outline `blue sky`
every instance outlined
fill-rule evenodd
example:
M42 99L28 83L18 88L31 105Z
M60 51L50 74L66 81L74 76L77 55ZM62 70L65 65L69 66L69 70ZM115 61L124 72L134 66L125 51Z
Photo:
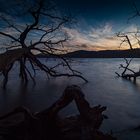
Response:
M119 47L120 41L121 40L116 37L115 33L116 33L120 31L122 32L127 31L136 31L139 27L140 17L135 17L137 18L131 19L128 23L128 19L134 15L135 13L135 9L133 3L135 3L136 4L138 9L140 8L140 1L138 0L84 0L54 0L51 2L55 3L58 8L58 10L62 12L63 13L71 13L75 18L77 22L78 23L74 24L70 27L64 27L64 30L69 33L68 34L70 38L70 40L67 45L68 45L70 50L83 49L97 50L112 49L118 49ZM0 12L5 13L7 8L8 9L12 11L19 8L20 6L20 1L22 0L0 0ZM28 5L34 1L28 0L24 0L29 3ZM25 23L27 19L23 18L24 19L19 22L21 22ZM19 6L19 7L15 6L18 2ZM123 47L127 49L127 45ZM135 45L135 41L133 41L134 43Z
M130 20L127 20L130 18L135 14L136 10L134 7L134 2L138 9L140 8L140 1L138 0L85 0L55 0L61 10L71 11L73 15L77 18L78 23L76 27L70 30L69 28L69 32L70 34L75 40L74 42L73 40L73 45L82 46L81 49L83 49L86 47L91 50L95 50L114 49L120 49L120 48L121 39L116 37L116 33L121 31L122 32L131 32L136 31L139 27L140 17L136 17ZM126 49L130 47L126 44L123 45L122 49ZM130 35L131 41L132 39L132 44L136 44L136 40L134 40ZM138 47L137 45L133 47Z
M101 22L106 22L111 21L116 23L125 22L125 19L126 21L128 17L132 16L135 10L133 6L134 1L137 6L139 9L140 1L138 0L101 0L54 0L60 8L60 9L67 10L71 11L76 17L81 17L83 18L91 24L97 24ZM95 20L95 23L94 22Z

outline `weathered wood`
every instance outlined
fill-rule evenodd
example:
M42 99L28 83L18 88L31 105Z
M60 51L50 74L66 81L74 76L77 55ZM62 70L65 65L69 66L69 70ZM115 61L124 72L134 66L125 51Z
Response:
M14 63L17 61L23 62L22 61L24 60L22 60L25 56L27 57L30 52L30 49L28 48L17 48L19 49L9 50L2 54L0 54L0 73L1 71L4 77L3 86L3 88L6 88L6 85L8 81L8 74L11 69L12 68ZM20 71L23 77L22 78L26 80L27 80L27 73L26 75L24 64L22 64L24 63L20 64L20 67L21 71Z
M88 82L79 72L73 69L72 69L67 60L68 59L64 59L62 56L58 55L66 52L66 50L63 45L63 43L67 41L68 37L67 36L61 28L63 26L67 23L71 22L71 17L65 15L64 17L55 14L53 6L49 6L52 4L50 3L46 6L51 8L46 8L45 0L38 0L37 2L33 2L26 10L27 13L26 16L30 15L31 16L33 20L29 23L29 22L24 24L22 28L17 26L13 23L6 17L0 14L0 18L3 22L5 26L2 26L10 30L14 30L15 34L6 33L4 29L0 29L0 36L1 36L5 39L5 43L8 37L9 41L6 44L6 46L4 45L8 51L0 55L0 71L4 76L4 78L3 87L6 88L6 84L8 80L8 74L15 61L19 59L20 63L19 65L20 67L20 75L25 84L27 83L29 76L33 81L35 85L35 81L34 77L26 64L27 60L28 60L32 67L31 67L34 73L35 73L37 67L41 70L46 73L47 77L51 76L54 77L58 77L62 76L69 77L78 77L85 81L86 82ZM34 52L40 54L44 56L52 56L61 60L61 63L56 64L55 66L51 66L46 64L44 64L36 57L38 56L34 54ZM64 73L63 72L58 72L57 68L60 66L69 68L68 69L68 71ZM46 21L51 21L48 25L44 25L42 18L46 18ZM37 31L38 33L38 39L34 39L31 34L36 34ZM25 5L29 3L22 1ZM18 4L17 7L19 6ZM61 38L60 36L61 33Z
M0 118L0 136L2 136L8 140L12 138L20 140L39 140L37 139L44 140L55 140L57 139L66 140L116 140L111 135L103 134L104 133L98 130L105 116L101 113L107 108L99 106L91 107L84 97L84 95L80 88L77 86L68 86L64 91L63 95L50 107L38 113L33 114L27 109L22 107L20 108L15 109L14 111L7 114L1 117ZM58 112L72 102L72 100L75 100L78 109L80 114L79 115L62 119L58 116ZM13 123L14 124L8 124L13 121ZM15 117L17 121L17 122L14 121Z
M19 61L20 70L19 71L20 74L19 75L26 84L28 81L28 76L30 76L30 77L33 81L35 84L35 80L30 71L26 65L27 60L29 60L30 63L35 74L35 70L34 66L39 68L39 69L43 71L48 75L46 76L58 77L62 76L73 77L78 77L82 79L86 82L88 81L85 78L79 74L75 74L78 73L77 71L73 70L72 69L67 61L63 58L61 58L64 62L68 68L72 73L73 74L67 73L57 73L54 69L54 68L49 67L41 62L37 57L36 55L32 53L32 49L34 50L33 48L25 47L26 48L21 48L17 49L9 50L2 54L0 54L0 73L1 71L4 77L3 83L3 87L6 88L6 85L8 81L8 74L11 69L16 61ZM63 64L64 63L60 64L63 65ZM59 58L59 55L58 56Z
M124 59L126 63L126 66L125 66L122 64L120 64L120 68L123 68L124 69L122 73L120 74L116 72L114 72L118 75L117 76L127 79L129 79L129 80L133 78L133 81L136 82L136 78L140 76L140 70L135 72L135 71L129 68L129 66L133 58L132 58L129 60L125 58ZM128 71L132 73L129 74L125 73Z
M8 69L10 66L12 64L17 60L21 58L25 55L29 53L29 49L27 48L18 48L20 49L9 50L2 54L0 54L0 71L4 71Z

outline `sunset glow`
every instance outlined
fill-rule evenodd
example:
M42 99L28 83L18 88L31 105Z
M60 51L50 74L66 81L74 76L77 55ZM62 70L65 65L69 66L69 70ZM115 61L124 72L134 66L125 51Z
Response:
M120 38L115 35L119 32L124 33L133 32L133 34L127 34L130 39L133 46L133 48L139 48L138 39L140 38L134 38L135 34L138 30L139 26L138 25L139 19L137 18L131 19L128 23L128 19L134 15L134 10L133 5L132 3L125 0L123 1L119 0L114 2L114 1L109 0L103 1L101 1L102 5L98 0L92 0L94 1L87 0L87 2L83 1L81 2L78 0L76 2L68 0L66 3L64 0L59 1L55 0L54 1L58 7L58 10L63 13L65 13L69 8L70 13L74 16L73 20L77 22L75 24L75 22L71 24L71 26L64 25L62 28L63 32L67 34L68 38L68 41L64 44L66 48L65 49L69 51L82 50L96 50L94 51L103 50L118 50L128 49L130 48L129 44L125 41L123 42L124 38ZM24 25L26 21L28 23L33 20L29 17L25 18L24 20L24 16L19 18L18 16L14 18L12 17L14 16L9 16L5 10L6 9L7 9L12 12L13 8L17 8L14 1L7 0L10 2L7 4L3 3L2 4L3 0L1 0L1 14L16 23L17 26L24 29ZM1 30L8 33L8 34L16 36L16 31L14 30L10 30L6 28L3 27L3 23L1 21ZM1 41L1 48L3 48L8 41L8 40L3 39L1 35L0 37ZM33 41L38 39L38 32L37 32L31 35ZM34 2L30 1L26 0L30 3ZM44 23L44 27L45 25L47 23ZM139 1L136 2L139 3ZM86 8L86 10L83 9Z

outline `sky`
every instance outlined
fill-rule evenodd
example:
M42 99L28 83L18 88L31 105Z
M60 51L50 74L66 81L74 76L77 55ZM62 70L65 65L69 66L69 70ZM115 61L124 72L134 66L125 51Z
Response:
M135 13L134 2L136 6L137 4L137 8L140 8L140 1L138 0L86 0L55 0L56 2L60 7L60 9L71 11L73 15L77 18L78 23L76 27L72 29L67 29L70 34L70 36L74 38L75 40L73 43L74 45L79 44L78 46L83 46L80 48L84 49L87 46L88 49L94 50L115 49L120 49L120 42L121 44L120 38L117 38L116 35L117 32L129 32L136 31L139 26L140 17L136 17L130 20L127 20L135 15ZM125 44L124 45L121 49L126 49L130 47ZM136 40L132 39L132 44L135 44ZM139 46L134 46L137 47Z
M136 17L131 19L132 20L127 20L130 18L134 15L136 11L134 7L134 2L138 9L140 9L140 1L138 0L85 0L54 0L51 2L55 3L61 13L71 13L74 18L77 21L71 27L65 26L63 28L68 34L69 38L70 36L70 41L68 41L68 44L69 50L105 50L126 49L130 47L127 44L127 43L120 47L121 39L117 37L116 38L116 33L121 32L133 32L140 28L139 27L140 17ZM0 12L5 12L5 9L15 8L14 3L15 1L20 3L20 0L0 0ZM132 39L132 44L136 44L136 40ZM140 47L136 45L135 45L135 47Z

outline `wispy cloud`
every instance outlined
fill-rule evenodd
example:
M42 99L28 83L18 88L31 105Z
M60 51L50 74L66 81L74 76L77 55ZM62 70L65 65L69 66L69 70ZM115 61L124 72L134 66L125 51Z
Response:
M93 26L89 26L89 28L87 29L82 28L78 27L71 28L67 27L62 27L63 31L67 33L69 37L69 39L67 43L65 45L67 46L67 50L73 51L82 49L83 50L114 50L119 48L120 46L121 40L116 35L116 29L114 32L114 27L112 24L108 23L104 24L97 27ZM126 27L122 32L135 32L137 31L137 27L134 25L130 25ZM2 31L14 36L17 36L17 32L15 30L7 28L0 28ZM39 38L40 34L37 33L39 32L35 32L35 34L31 33L31 38L28 39L31 40L35 41ZM129 36L132 41L132 44L136 44L137 40L136 39L134 40L131 34L130 36ZM1 42L3 43L5 42L5 38L0 37ZM130 47L126 44L124 44L126 46L122 47L122 49L126 49ZM24 27L24 25L21 21L20 28L23 29ZM7 43L7 40L6 41Z
M90 30L86 31L83 32L81 28L81 30L77 28L73 29L67 28L65 27L64 29L67 33L70 38L70 41L68 43L69 46L73 46L72 50L73 49L84 49L85 46L85 49L94 50L98 50L113 49L117 49L119 47L120 41L115 35L112 25L108 24L103 25L105 26L96 27L98 28L92 27L91 26ZM77 48L74 48L75 47Z

